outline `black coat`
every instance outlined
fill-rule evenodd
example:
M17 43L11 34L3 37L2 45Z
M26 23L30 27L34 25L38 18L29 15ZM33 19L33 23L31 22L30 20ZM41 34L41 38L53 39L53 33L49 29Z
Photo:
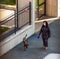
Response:
M44 26L44 24L41 28L40 33L39 31L39 36L41 34L43 39L48 39L50 36L50 30L48 26Z

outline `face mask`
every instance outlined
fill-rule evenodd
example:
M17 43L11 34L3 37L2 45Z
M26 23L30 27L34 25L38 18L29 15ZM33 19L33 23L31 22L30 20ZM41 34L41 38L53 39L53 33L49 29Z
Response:
M47 26L45 25L47 24L43 23L44 26Z

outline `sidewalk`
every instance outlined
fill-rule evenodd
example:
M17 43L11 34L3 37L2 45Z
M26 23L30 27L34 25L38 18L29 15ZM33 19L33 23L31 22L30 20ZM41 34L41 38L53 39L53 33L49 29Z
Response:
M42 59L47 56L47 55L51 53L55 53L60 54L60 20L55 20L55 21L49 24L51 31L51 37L49 39L49 45L48 50L43 50L40 48L44 45L42 45L43 43L42 42L42 38L38 39L37 38L37 34L39 33L37 33L33 35L29 38L28 37L29 45L29 46L27 50L25 52L23 49L23 44L21 43L13 49L6 54L0 57L0 59Z

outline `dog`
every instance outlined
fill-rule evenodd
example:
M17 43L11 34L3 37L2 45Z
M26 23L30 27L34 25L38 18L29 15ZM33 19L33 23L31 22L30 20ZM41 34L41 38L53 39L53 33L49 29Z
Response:
M23 39L24 51L27 49L29 44L28 45L28 41L26 37L27 37L27 33Z

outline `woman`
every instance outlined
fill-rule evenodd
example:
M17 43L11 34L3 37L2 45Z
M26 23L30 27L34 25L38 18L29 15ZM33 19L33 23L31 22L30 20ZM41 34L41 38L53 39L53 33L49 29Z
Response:
M39 38L40 34L42 35L43 43L43 48L46 49L48 48L48 39L50 36L50 29L49 29L47 21L43 21L43 24L39 33L39 37L38 35Z

